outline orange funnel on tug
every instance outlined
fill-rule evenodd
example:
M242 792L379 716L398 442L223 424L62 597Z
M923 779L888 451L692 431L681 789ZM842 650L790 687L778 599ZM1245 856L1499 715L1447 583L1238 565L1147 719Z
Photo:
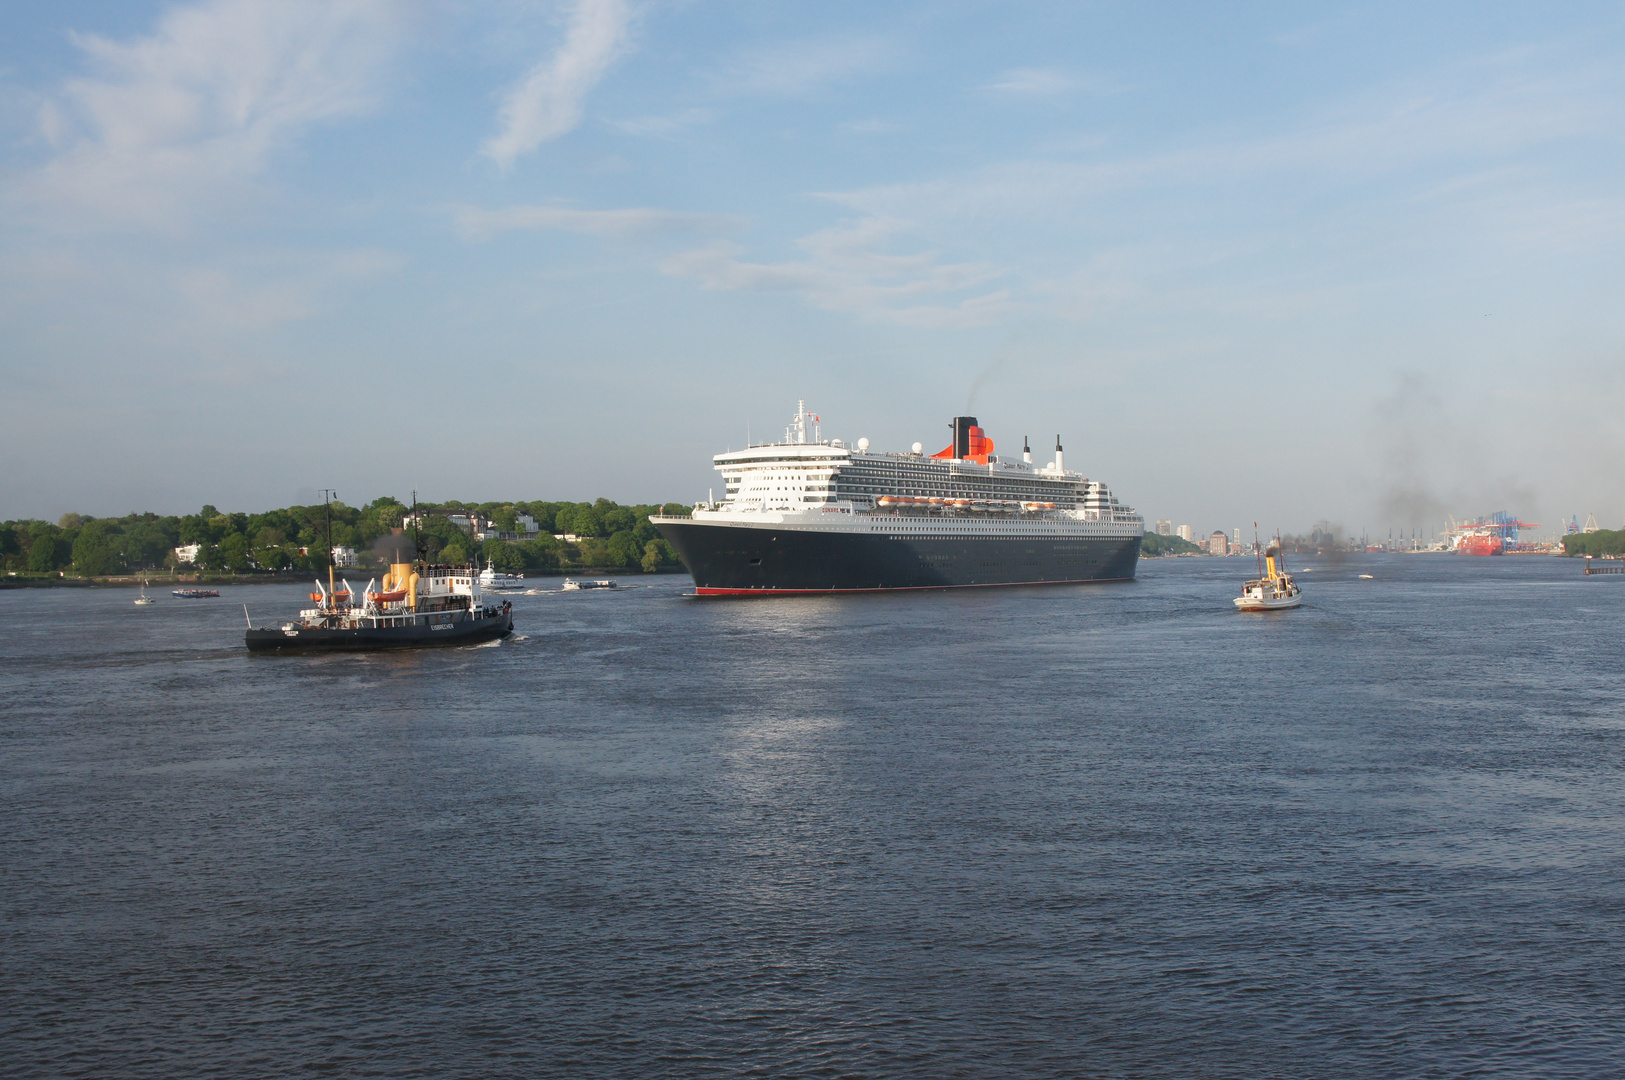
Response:
M970 460L987 465L989 455L995 451L995 444L977 424L977 417L955 417L950 425L954 433L954 440L948 447L932 456L937 459L953 459Z

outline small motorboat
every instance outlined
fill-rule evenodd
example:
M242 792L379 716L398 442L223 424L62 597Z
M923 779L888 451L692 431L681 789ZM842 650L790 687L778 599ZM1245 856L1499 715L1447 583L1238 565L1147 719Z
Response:
M186 588L172 590L172 596L176 598L192 599L205 598L216 598L220 596L219 590L208 589Z
M606 579L578 581L567 577L562 586L563 590L570 591L598 589L612 589L617 588L617 582Z
M1301 604L1301 592L1285 568L1281 544L1277 537L1260 556L1259 578L1244 582L1243 594L1233 600L1237 609L1243 611L1266 611L1296 608ZM1255 555L1259 546L1255 534Z

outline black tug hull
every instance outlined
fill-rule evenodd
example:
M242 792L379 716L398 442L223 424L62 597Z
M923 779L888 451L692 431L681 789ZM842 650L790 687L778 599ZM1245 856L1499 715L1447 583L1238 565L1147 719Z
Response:
M701 596L748 596L1080 583L1133 580L1142 538L1094 538L1071 536L924 537L811 531L684 522L660 522L656 526L684 562Z
M475 644L507 637L514 629L510 612L494 616L465 619L447 624L353 629L299 628L292 630L262 628L246 630L245 644L250 652L373 651Z

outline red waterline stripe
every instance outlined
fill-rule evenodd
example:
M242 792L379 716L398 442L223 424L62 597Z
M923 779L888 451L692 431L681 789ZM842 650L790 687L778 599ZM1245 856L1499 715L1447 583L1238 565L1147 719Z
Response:
M1074 585L1133 581L1133 577L1109 579L1087 579L1060 581L1042 581L899 587L867 588L793 589L728 589L697 586L695 595L711 597L747 597L844 594L977 588L1000 588L1045 585Z

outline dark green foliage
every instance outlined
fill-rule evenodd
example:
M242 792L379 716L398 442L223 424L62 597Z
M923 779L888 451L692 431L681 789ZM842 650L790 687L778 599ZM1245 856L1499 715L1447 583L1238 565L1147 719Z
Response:
M1156 557L1166 555L1201 554L1203 550L1194 543L1175 536L1147 532L1144 536L1141 549L1141 557Z
M610 560L609 566L631 567L639 565L643 554L643 547L635 539L630 529L624 529L615 533L609 538L606 547Z
M582 537L600 537L605 535L606 530L604 520L595 508L588 506L577 507L571 517L572 527L570 531Z
M494 538L485 541L481 548L481 559L487 561L496 570L503 573L518 573L525 569L526 561L523 553L514 543Z
M1564 554L1571 556L1580 556L1607 557L1625 554L1625 530L1602 530L1594 532L1569 534L1563 537Z
M196 543L201 545L195 569L217 572L290 569L318 573L326 567L328 507L318 504L270 510L259 514L226 513L209 504L187 515L130 514L120 518L94 519L70 512L58 522L16 521L0 523L0 564L6 571L48 573L70 569L85 576L152 570L172 566L184 572L195 568L175 563L174 547ZM419 507L425 515L419 530L431 560L463 562L488 558L504 572L549 571L572 567L657 568L677 565L678 559L648 519L653 514L687 515L688 508L679 504L623 506L601 497L593 502L490 502L474 506L454 501ZM396 551L409 558L412 547L411 529L392 537L410 508L387 496L358 509L335 501L331 510L333 543L354 548L380 566ZM517 532L517 515L530 514L543 531L533 539L513 542L494 540L476 546L467 529L451 522L446 514L476 510L489 515L504 531ZM552 534L575 533L584 538L580 544L560 544Z
M250 543L240 532L233 531L226 535L219 544L218 549L224 568L235 573L242 573L250 569Z
M558 544L550 534L543 533L534 539L520 542L513 546L523 554L527 568L541 570L556 570L559 566Z
M71 547L74 570L83 575L103 575L116 573L123 569L123 535L116 523L106 520L92 520L83 525Z
M53 572L67 565L71 557L72 540L59 528L44 522L33 522L29 536L30 543L27 560L27 569L34 572Z

